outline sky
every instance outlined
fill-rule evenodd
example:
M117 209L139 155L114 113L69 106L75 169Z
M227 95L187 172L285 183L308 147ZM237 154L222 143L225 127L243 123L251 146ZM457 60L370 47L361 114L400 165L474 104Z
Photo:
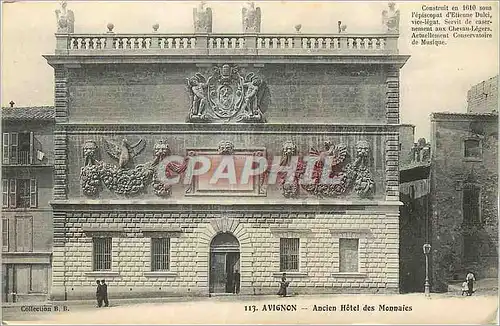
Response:
M422 4L433 4L433 2L395 2L401 13L399 46L400 54L412 56L401 70L400 93L401 123L415 124L415 137L430 138L430 113L443 111L466 112L466 92L474 85L499 74L498 21L498 2L471 1L477 5L486 4L494 6L494 34L492 39L452 39L447 46L437 46L416 47L411 45L410 23L412 10L421 12ZM2 5L2 79L1 98L2 106L8 106L11 99L18 106L54 105L54 83L53 70L41 55L54 53L56 25L55 10L60 8L58 2L24 1L11 1ZM316 1L255 1L262 11L262 33L293 33L295 24L302 24L302 33L336 33L339 19L347 26L347 33L376 33L381 31L381 11L387 8L387 2L367 1ZM105 33L107 23L113 23L115 33L131 33L152 32L152 24L159 23L159 33L192 32L192 9L199 3L188 1L136 1L132 2L112 1L68 1L68 8L75 13L75 33ZM243 2L232 1L218 2L207 1L213 12L213 33L237 33L241 31L241 10ZM440 1L434 4L460 5L471 2Z

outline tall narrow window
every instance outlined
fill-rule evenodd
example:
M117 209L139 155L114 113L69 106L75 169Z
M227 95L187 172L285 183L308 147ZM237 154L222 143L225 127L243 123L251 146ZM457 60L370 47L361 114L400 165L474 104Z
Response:
M481 145L480 140L474 139L469 139L464 141L464 157L467 158L481 158Z
M95 237L97 238L93 238L93 267L94 271L107 271L111 270L112 246L112 238L106 237L108 238L99 238Z
M299 238L280 238L280 270L283 272L292 271L299 272L299 246L300 242Z
M30 207L30 200L31 202L30 196L31 192L30 185L30 179L18 179L17 182L17 205L16 207L22 208L26 208Z
M8 220L7 218L3 218L2 221L2 251L8 251L9 243L9 225Z
M339 241L339 259L340 257L339 266L339 272L359 272L358 253L359 239L352 239L341 238Z
M170 238L151 238L151 271L168 271L170 268L170 263L169 265L170 259Z
M32 141L31 137L32 133L19 133L18 136L18 164L26 165L27 164L31 164L32 148Z
M464 224L470 224L468 225L476 224L481 224L480 199L480 189L478 186L471 184L465 184L463 190L463 220Z

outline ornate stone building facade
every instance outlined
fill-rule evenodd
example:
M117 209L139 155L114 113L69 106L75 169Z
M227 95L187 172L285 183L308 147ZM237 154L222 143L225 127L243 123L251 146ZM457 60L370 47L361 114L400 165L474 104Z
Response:
M54 69L56 114L54 201L54 240L52 297L72 299L95 296L95 279L106 279L115 296L203 295L232 292L251 294L274 294L283 271L287 273L294 293L370 292L398 292L399 210L399 71L409 57L397 53L399 11L392 7L383 13L387 31L383 34L260 34L261 9L250 3L242 11L243 32L239 34L212 34L212 10L203 5L194 10L194 35L161 34L155 24L151 34L125 35L115 34L111 23L106 34L75 34L68 19L59 15L56 54L44 56ZM268 167L251 174L263 165L254 162L269 162ZM214 175L225 175L215 184L211 181ZM286 167L297 167L284 177ZM327 175L332 182L324 182L320 175Z

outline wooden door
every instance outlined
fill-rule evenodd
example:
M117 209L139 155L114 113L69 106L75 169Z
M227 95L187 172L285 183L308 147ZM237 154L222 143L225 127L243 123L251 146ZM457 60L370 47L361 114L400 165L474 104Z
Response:
M225 293L226 291L227 276L226 269L226 253L215 252L211 253L210 266L210 278L209 283L210 281L209 287L211 293Z

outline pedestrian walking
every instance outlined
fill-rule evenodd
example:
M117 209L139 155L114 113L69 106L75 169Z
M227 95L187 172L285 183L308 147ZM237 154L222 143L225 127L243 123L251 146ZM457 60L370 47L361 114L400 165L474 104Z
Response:
M280 288L277 294L277 295L285 297L287 296L287 286L288 288L290 281L289 283L286 279L286 273L283 273L282 278L280 284Z
M473 273L469 271L467 275L466 276L466 280L468 287L468 296L471 296L474 292L473 288L475 279L475 277Z
M108 295L107 288L107 284L106 284L104 279L102 280L101 280L102 298L102 299L104 302L104 306L107 307L109 306Z
M97 287L96 290L96 294L97 308L102 307L103 300L102 297L102 285L101 285L99 280L96 280Z

